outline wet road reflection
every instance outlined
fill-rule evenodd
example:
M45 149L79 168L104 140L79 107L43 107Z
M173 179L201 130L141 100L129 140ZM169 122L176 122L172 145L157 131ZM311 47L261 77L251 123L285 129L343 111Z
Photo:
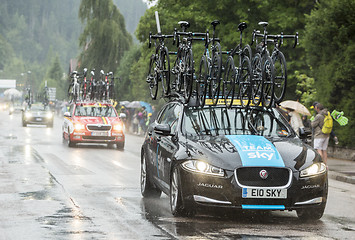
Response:
M188 218L173 217L170 211L169 199L164 193L160 199L142 199L140 192L140 148L143 138L128 134L126 148L122 151L103 145L81 145L71 148L62 142L61 129L61 119L56 117L53 128L38 126L21 127L21 119L19 115L9 116L0 112L0 151L0 239L160 239L306 239L353 239L355 232L355 219L352 213L355 209L353 203L355 192L354 186L350 186L331 181L329 200L325 215L321 220L312 222L301 222L294 212L278 212L258 213L205 208L198 210L196 216Z

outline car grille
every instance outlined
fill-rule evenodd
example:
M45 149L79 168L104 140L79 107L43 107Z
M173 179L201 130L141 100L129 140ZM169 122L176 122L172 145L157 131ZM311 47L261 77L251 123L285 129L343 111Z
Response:
M82 139L85 140L103 141L110 141L115 140L115 137L113 136L83 136Z
M247 187L283 187L289 185L292 178L292 172L289 168L266 167L242 167L235 170L235 176L237 181L240 186ZM260 173L261 170L266 170L269 176L265 179L261 178Z
M107 131L111 130L111 125L93 124L88 124L87 127L88 130L91 131Z

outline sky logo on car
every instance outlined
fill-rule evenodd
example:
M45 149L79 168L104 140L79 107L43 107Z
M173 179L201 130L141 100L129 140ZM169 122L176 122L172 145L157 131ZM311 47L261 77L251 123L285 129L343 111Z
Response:
M266 166L281 167L285 167L284 162L281 156L274 145L268 140L262 136L254 135L225 135L236 148L241 158L243 166Z

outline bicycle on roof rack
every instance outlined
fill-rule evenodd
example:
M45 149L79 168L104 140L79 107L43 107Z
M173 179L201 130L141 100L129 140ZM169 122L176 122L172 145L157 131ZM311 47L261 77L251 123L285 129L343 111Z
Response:
M87 68L84 68L83 71L83 81L81 83L81 91L80 91L82 96L82 100L83 99L85 100L89 94L89 81L87 79Z
M271 35L265 30L269 23L265 22L258 22L264 29L264 33L254 30L252 37L252 44L256 41L256 53L252 61L253 76L252 93L252 97L253 103L257 105L262 101L263 106L270 107L274 102L277 103L281 102L285 94L287 83L287 72L286 61L283 53L279 50L284 38L295 38L294 48L298 43L298 33L295 35L283 35L282 33L279 35ZM268 42L274 43L274 48L271 54L269 52L267 46ZM258 45L257 38L262 38L262 41Z
M150 31L149 36L149 43L148 47L151 48L151 39L158 40L159 44L155 40L155 45L156 49L154 54L150 57L149 68L147 77L146 81L149 85L150 92L151 98L155 100L157 98L159 87L159 81L162 89L162 96L167 96L170 92L170 66L169 53L167 48L164 43L165 39L175 37L172 35L164 35L160 33L153 35Z
M274 43L274 47L271 54L271 58L273 62L274 66L275 75L274 88L274 99L276 103L280 103L282 100L285 94L287 85L287 69L286 60L284 54L280 51L279 47L283 44L283 40L286 38L294 38L295 40L293 47L294 49L298 44L298 33L297 31L295 35L285 35L282 33L278 35L269 35L268 39L269 38L272 38Z
M247 25L244 21L238 25L238 29L240 32L240 39L239 43L233 50L225 52L226 51L221 52L229 55L225 65L225 73L222 81L223 85L223 94L225 101L226 107L232 107L234 99L239 99L243 107L249 106L250 100L251 83L252 79L251 71L251 65L247 46L243 48L242 41L242 36L243 30L247 29ZM235 61L233 56L238 55L238 66L235 66Z
M192 41L203 41L207 42L207 33L202 33L186 32L186 31L190 25L188 22L184 21L177 22L183 30L180 33L175 27L174 34L174 39L178 47L176 60L173 68L172 72L175 76L175 81L172 81L171 88L178 92L183 92L186 102L188 102L192 94L194 82L194 64L192 46ZM182 36L182 40L180 40L180 36Z
M49 104L49 90L47 86L48 85L46 85L43 90L43 104L44 106L48 106Z
M109 78L108 79L106 91L106 95L105 99L108 100L115 100L115 85L114 80L119 78L115 78L113 72L110 72L107 74Z
M210 97L214 105L218 103L219 95L220 81L222 69L222 55L221 46L219 42L220 40L215 37L215 32L216 26L220 24L219 20L215 20L210 23L213 27L213 34L211 40L209 37L209 33L207 30L206 37L205 48L204 53L201 58L200 63L199 71L197 75L196 86L197 99L202 107L205 103L207 97Z
M80 77L77 71L73 71L70 75L71 79L71 82L68 88L68 92L69 102L76 102L80 97L80 81L79 79Z

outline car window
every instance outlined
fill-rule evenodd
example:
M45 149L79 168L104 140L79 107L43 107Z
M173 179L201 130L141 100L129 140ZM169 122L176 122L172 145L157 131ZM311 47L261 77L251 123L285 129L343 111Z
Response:
M75 111L74 115L76 116L95 117L117 117L117 115L113 107L111 106L103 105L99 106L93 105L77 105L75 109Z
M184 122L186 119L185 126L186 132L191 135L259 135L271 137L283 137L291 135L292 131L285 121L277 111L261 109L249 109L233 108L229 109L222 107L207 107L203 108L187 108Z
M31 111L41 111L48 110L48 107L43 105L36 104L32 104L30 108Z
M158 123L163 124L169 124L170 127L172 132L175 132L177 127L178 121L178 119L182 111L182 107L178 104L173 103L166 106L159 118L158 121Z

